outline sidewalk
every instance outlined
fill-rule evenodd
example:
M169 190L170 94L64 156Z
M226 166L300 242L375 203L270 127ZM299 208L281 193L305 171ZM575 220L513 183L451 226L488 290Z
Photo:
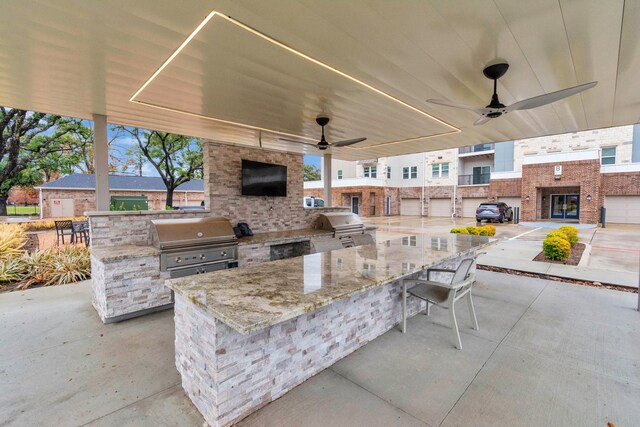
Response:
M522 271L531 273L544 274L573 279L603 283L638 288L639 275L635 272L617 271L609 269L602 269L579 266L574 266L544 262L532 261L535 256L542 251L542 245L540 241L513 240L502 240L497 244L489 247L486 254L479 258L478 263L484 265Z

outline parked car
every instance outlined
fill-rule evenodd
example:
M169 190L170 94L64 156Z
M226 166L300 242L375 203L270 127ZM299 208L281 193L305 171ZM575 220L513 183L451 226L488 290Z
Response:
M325 206L324 201L322 198L317 198L312 196L308 196L303 198L303 206L310 208L311 207L320 208Z
M486 202L480 204L476 211L476 220L479 224L483 220L491 221L497 220L502 224L505 220L509 221L513 221L513 209L503 202Z

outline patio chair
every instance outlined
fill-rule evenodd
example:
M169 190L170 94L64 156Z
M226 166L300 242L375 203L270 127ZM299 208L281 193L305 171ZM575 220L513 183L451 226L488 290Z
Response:
M72 242L77 243L84 242L85 246L89 246L89 226L88 221L78 221L76 222L72 222L72 229L73 231Z
M471 272L477 257L484 253L478 253L474 257L463 260L456 270L435 268L426 270L426 278L409 279L403 280L403 315L402 332L406 332L406 300L407 294L414 296L426 302L425 314L429 317L431 304L448 309L454 341L457 348L462 350L462 346L455 313L455 303L462 298L466 297L473 329L479 330L471 293L475 278L475 274ZM438 281L432 280L433 273L440 273L445 276L452 277L447 281Z
M56 232L57 238L57 245L59 246L61 239L63 246L65 243L65 236L69 236L70 240L70 243L74 243L74 237L73 224L71 220L64 220L60 221L54 221L55 225Z

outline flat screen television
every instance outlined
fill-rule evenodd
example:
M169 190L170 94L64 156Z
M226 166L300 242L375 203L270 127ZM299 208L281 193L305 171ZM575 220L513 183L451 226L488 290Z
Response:
M264 163L242 159L242 195L249 196L263 196L286 197L287 193L287 167L282 165Z

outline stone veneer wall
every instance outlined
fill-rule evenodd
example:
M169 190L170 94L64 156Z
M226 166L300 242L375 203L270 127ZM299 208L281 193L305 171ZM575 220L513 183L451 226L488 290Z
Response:
M303 155L222 144L208 141L203 146L205 190L205 202L213 215L227 217L233 224L246 221L254 232L263 232L310 228L320 212L345 211L339 208L317 209L305 209L303 205ZM242 178L241 163L242 159L287 166L287 197L241 196L241 184Z
M90 220L91 247L102 247L128 245L147 246L152 246L152 226L151 221L156 219L199 218L213 215L209 210L201 211L143 211L121 212L86 212Z
M170 307L173 302L171 290L163 285L165 280L169 278L169 273L160 271L160 264L158 255L151 256L135 257L105 262L93 256L91 258L93 296L92 303L103 323L109 323L129 314L145 310L156 310Z
M176 366L182 377L182 387L209 424L214 427L233 424L261 407L283 395L288 391L389 330L401 321L401 281L394 282L367 290L309 313L248 335L242 335L213 317L187 299L177 294L175 303L176 351ZM410 296L407 301L408 315L413 315L424 308L424 303ZM443 268L457 268L462 258L468 257L471 252L437 266Z
M396 282L359 294L299 317L249 335L241 335L183 297L177 294L174 308L176 332L176 366L182 377L182 386L210 426L225 426L243 418L262 406L276 399L306 380L390 329L401 320L400 285ZM408 305L411 314L418 312L419 302L410 300Z

